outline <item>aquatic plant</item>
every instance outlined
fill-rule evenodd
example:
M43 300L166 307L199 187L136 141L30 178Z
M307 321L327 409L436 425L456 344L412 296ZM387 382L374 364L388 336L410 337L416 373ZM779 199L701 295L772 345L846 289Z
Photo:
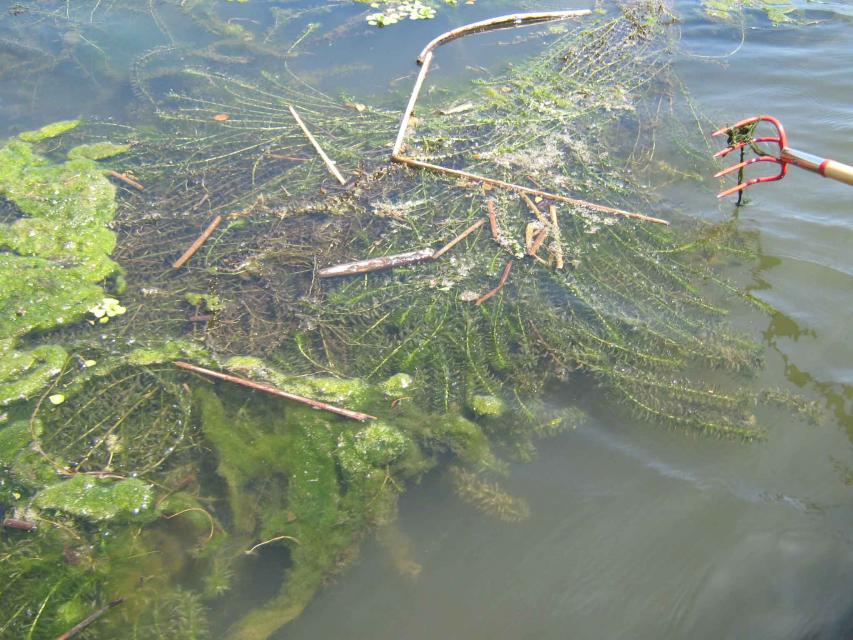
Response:
M506 521L526 517L526 503L505 493L494 479L507 471L505 456L527 461L535 454L535 440L572 427L586 414L549 408L544 392L579 393L591 385L631 413L656 424L747 440L762 436L765 405L797 406L798 400L779 391L752 392L743 382L761 361L758 346L725 324L729 305L751 302L714 268L728 260L751 260L752 246L733 224L699 225L654 201L637 176L654 164L662 130L672 132L682 171L702 174L691 106L668 67L668 12L662 4L640 3L542 33L545 52L457 95L424 93L405 143L405 154L441 166L570 196L574 202L553 202L387 162L400 109L325 95L291 71L287 59L317 34L309 24L283 56L270 44L285 32L286 15L265 35L222 21L210 3L190 2L180 8L207 31L228 41L213 48L160 47L135 59L133 89L159 127L134 131L103 122L63 131L63 140L78 142L68 160L40 155L37 141L13 140L0 150L5 219L11 259L37 259L61 280L41 322L7 332L2 349L49 362L34 378L24 365L5 373L14 387L0 433L1 499L15 514L38 522L39 532L0 573L0 579L39 581L69 545L92 570L81 583L72 561L55 573L72 577L55 590L0 591L0 608L16 613L7 628L47 636L101 603L133 591L136 597L103 621L104 632L119 629L136 637L204 638L208 631L206 610L240 581L252 556L278 550L284 559L280 588L260 607L235 617L230 638L265 638L298 615L325 581L351 561L360 536L377 529L405 571L418 572L391 524L404 486L448 458L459 497ZM363 425L177 369L175 360L192 361L300 395L377 415L379 419ZM16 229L39 218L30 197L59 187L74 184L63 204L91 192L90 223L70 225L37 243ZM429 248L431 260L343 278L320 278L320 267L372 257L386 257ZM96 162L115 151L146 189L128 189L113 224L121 239L115 254L109 229L116 196ZM597 204L673 220L670 227L610 216ZM234 72L248 60L268 56L279 61L280 74ZM332 179L306 127L344 175L344 186ZM168 268L206 225L211 230L184 263ZM20 346L33 332L49 330L51 344ZM28 313L0 320L0 329L42 315ZM151 2L149 12L164 35L171 32ZM38 621L24 614L33 602L43 603ZM55 305L70 305L57 332ZM435 250L474 229L439 258ZM203 577L196 584L182 580L190 570ZM294 120L291 106L303 114L305 129Z

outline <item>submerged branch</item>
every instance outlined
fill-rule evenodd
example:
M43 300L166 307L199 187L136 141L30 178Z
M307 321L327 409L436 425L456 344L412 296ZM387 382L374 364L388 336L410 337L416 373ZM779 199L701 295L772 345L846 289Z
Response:
M246 379L201 367L180 361L174 361L174 365L180 368L200 374L234 383L249 388L288 399L317 409L326 411L359 421L376 420L374 416L328 404L323 402L290 393L268 384L256 382Z
M391 158L393 161L411 166L451 175L473 181L488 184L521 193L538 196L544 199L559 201L603 213L665 225L671 224L666 220L634 212L627 211L578 199L526 187L501 180L487 177L460 170L444 167L405 156L399 155Z
M192 244L173 264L173 268L177 269L181 267L191 258L218 227L222 220L222 215L217 215L208 226Z
M501 291L505 284L509 276L514 261L510 259L505 266L497 286L493 289L475 301L475 306L479 306Z
M320 278L330 278L371 272L415 263L433 259L435 254L434 249L428 248L419 250L367 259L333 266L322 269L317 273Z
M308 129L292 105L289 108L290 112L305 135L325 164L330 173L338 180L341 185L346 184L346 180L335 166L335 164L328 156Z

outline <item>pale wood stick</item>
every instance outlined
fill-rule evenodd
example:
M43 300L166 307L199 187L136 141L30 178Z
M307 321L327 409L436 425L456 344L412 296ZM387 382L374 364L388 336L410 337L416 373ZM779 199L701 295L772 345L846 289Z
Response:
M501 16L465 25L444 33L433 39L422 51L418 58L418 61L421 65L426 58L436 47L458 38L472 33L518 26L540 22L559 20L590 15L591 10L575 10L571 11L562 11L521 13Z
M130 178L124 174L118 172L113 170L108 170L106 174L121 181L137 190L142 191L144 190L144 186L138 182Z
M482 218L470 226L459 235L441 248L433 254L433 259L437 259L450 250L469 235L481 227L485 223L485 219Z
M538 257L537 254L538 251L548 234L548 229L543 227L539 232L535 238L528 252L529 255L535 258Z
M405 156L392 157L393 161L415 167L422 168L463 178L469 180L489 184L517 192L538 196L546 199L559 201L605 213L635 219L666 225L670 225L669 221L638 213L630 212L561 195L533 189L501 180L482 176L464 171L444 167Z
M475 301L475 306L479 306L486 301L498 293L502 289L506 282L510 273L513 264L513 260L509 259L505 266L497 286L493 289Z
M336 265L322 269L318 273L319 278L330 278L371 272L415 263L433 259L436 252L431 248L427 248L399 254L389 255Z
M203 375L219 379L288 399L318 409L341 415L348 418L360 421L375 420L374 416L351 410L334 406L326 403L287 392L268 384L256 382L246 379L201 367L180 361L174 361L174 366Z
M556 269L562 269L564 264L561 243L561 236L557 216L557 210L555 206L551 205L549 208L554 236L554 241L556 256Z
M173 264L173 268L177 269L183 266L197 251L219 226L222 220L222 215L217 215L208 226L192 244Z
M68 640L87 628L110 610L124 601L124 598L119 598L110 602L105 606L95 612L73 627L68 631L57 637L57 640Z
M447 244L437 251L430 248L416 250L399 254L388 255L335 265L320 270L317 274L320 278L330 278L365 273L437 259L443 255L485 223L485 219L480 219Z
M520 191L519 196L524 200L528 207L541 224L542 223L546 227L550 226L550 222L544 217L539 209L526 193Z
M432 59L432 53L428 52L419 62L421 68L416 80L412 93L403 115L397 137L392 150L392 158L400 154L411 116L414 110L414 107L429 69Z
M338 181L342 185L346 184L346 180L338 170L332 161L323 150L317 141L308 129L292 105L289 105L289 110L299 126L325 164L327 168Z
M493 240L498 241L500 236L499 231L497 224L496 215L493 202L490 198L487 202L488 215L489 219L492 236Z

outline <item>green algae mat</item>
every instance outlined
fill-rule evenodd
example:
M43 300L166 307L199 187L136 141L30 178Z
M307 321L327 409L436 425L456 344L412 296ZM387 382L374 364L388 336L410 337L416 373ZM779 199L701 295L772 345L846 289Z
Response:
M436 467L449 473L461 500L504 523L530 516L526 501L500 488L511 462L531 460L538 442L584 421L582 408L555 409L548 396L594 389L619 410L660 426L745 441L762 439L776 409L810 414L813 407L782 389L751 390L743 382L761 363L759 347L726 322L731 309L756 306L720 273L722 268L751 263L755 247L732 223L700 224L658 202L640 186L653 154L662 131L669 131L683 171L705 173L697 117L669 66L671 16L661 4L642 3L538 31L537 54L461 91L425 93L406 139L406 156L458 172L452 176L389 164L388 152L400 117L399 104L366 104L320 92L292 73L269 39L190 4L182 15L198 29L224 40L207 48L160 47L136 57L129 72L143 126L67 121L22 133L0 145L0 501L4 525L0 546L0 638L54 638L88 619L85 638L266 638L297 616L329 578L351 563L364 536L376 531L400 571L415 578L420 569L394 525L399 498L408 486ZM324 266L442 247L479 224L442 257L337 279L317 277ZM362 422L176 368L183 361L376 418ZM252 611L228 610L229 595L248 583L257 557L281 567L274 594ZM346 178L338 185L291 114L296 107ZM673 220L671 226L609 216L600 207L627 209ZM461 177L459 171L528 186L531 197ZM214 219L184 267L170 266ZM308 47L316 27L309 22L297 42ZM534 190L571 197L559 202L536 196Z

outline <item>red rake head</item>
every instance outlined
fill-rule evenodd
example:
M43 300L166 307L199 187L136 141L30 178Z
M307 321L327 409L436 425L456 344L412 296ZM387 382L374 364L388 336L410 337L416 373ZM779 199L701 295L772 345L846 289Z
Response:
M756 177L740 183L733 187L720 192L717 197L721 198L740 191L755 184L783 179L787 172L787 163L781 159L781 152L787 145L787 136L781 123L775 117L763 115L745 119L729 127L725 127L714 132L711 136L728 135L728 146L714 154L715 158L724 157L734 151L749 147L757 156L726 168L718 173L713 177L721 177L743 169L747 166L759 162L772 162L781 166L778 175ZM777 135L769 136L753 137L753 132L761 122L769 122L775 129ZM777 156L765 154L754 145L758 143L768 143L777 145L779 152Z

